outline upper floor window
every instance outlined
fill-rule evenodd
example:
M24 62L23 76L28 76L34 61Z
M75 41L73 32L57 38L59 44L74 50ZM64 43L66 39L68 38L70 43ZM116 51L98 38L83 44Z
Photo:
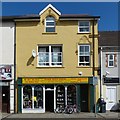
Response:
M62 46L61 45L57 45L53 46L50 45L46 46L39 46L38 49L38 65L41 66L62 66Z
M78 55L79 59L78 57L79 61L79 66L89 66L90 64L90 45L79 45L79 49L78 47L79 51L79 55L78 53L79 57Z
M50 16L46 17L45 27L45 31L48 32L55 32L55 18Z
M88 21L79 21L78 24L78 32L81 33L86 33L90 32L90 22Z
M113 54L109 54L108 57L108 67L114 67L114 55Z

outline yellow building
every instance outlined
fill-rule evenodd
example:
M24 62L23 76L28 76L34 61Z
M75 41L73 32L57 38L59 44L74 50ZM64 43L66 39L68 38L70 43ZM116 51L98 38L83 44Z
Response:
M40 15L22 16L16 19L16 66L17 88L17 112L28 113L43 113L47 111L53 112L58 110L59 108L64 109L66 105L74 106L74 111L87 111L92 112L94 107L94 88L95 81L97 77L98 59L98 23L99 16L80 15L62 14L54 7L50 4L42 10L39 14Z

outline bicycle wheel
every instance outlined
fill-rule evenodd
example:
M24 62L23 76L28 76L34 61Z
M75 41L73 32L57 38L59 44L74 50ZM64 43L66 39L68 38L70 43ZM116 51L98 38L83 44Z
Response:
M67 112L70 114L72 114L74 110L72 109L74 108L68 108Z

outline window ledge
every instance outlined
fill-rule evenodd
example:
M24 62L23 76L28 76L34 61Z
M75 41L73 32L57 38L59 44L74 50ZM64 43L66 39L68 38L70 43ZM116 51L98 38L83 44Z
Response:
M48 68L46 69L51 68L66 68L62 66L38 66L35 68L41 68L39 69L44 68Z
M76 34L92 34L89 32L79 32Z
M58 34L55 32L43 32L42 34L44 35L45 33L45 35L48 34Z
M88 66L78 66L75 68L92 68L94 67Z

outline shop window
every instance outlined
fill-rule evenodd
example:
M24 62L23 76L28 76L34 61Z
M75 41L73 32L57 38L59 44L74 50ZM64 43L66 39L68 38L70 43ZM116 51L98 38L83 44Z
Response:
M35 86L34 91L34 108L43 108L43 88L40 86Z
M32 108L32 87L28 85L24 87L23 90L23 108Z
M57 85L56 92L56 108L65 108L65 87L63 85L59 85L58 87Z
M76 105L76 87L73 85L69 85L67 88L67 105Z

